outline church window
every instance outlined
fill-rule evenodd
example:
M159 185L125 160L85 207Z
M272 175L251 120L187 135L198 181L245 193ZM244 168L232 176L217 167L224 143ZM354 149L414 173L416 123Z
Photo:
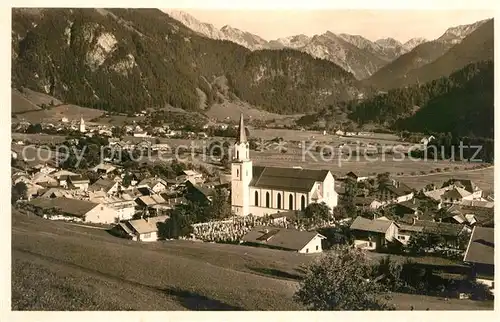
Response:
M280 209L281 209L281 195L279 192L277 195L277 208Z
M236 176L239 177L239 169L236 169Z
M245 174L248 178L248 170L246 170L246 174Z
M237 159L239 159L239 151L237 151Z
M259 198L258 191L255 191L255 206L259 206Z
M289 198L289 209L292 210L294 209L293 202L293 197L290 193Z
M304 210L306 208L305 205L305 196L302 196L301 199L301 210Z
M270 208L270 196L269 192L266 192L266 208Z

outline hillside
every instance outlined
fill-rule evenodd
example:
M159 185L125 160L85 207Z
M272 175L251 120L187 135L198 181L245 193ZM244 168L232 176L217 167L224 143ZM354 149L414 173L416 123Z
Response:
M365 85L370 85L380 89L390 89L430 81L443 76L448 76L453 72L471 63L480 61L493 59L493 19L476 22L473 24L454 27L450 28L440 37L433 41L422 43L409 52L401 56L389 64L380 69L364 82Z
M468 80L461 85L459 84L454 86L446 93L432 99L412 116L397 122L396 127L402 129L413 131L450 132L460 135L494 138L494 69L492 61L488 63L480 63L470 65L456 73L451 81L459 81L456 76L464 77Z
M188 110L210 107L213 103L237 98L268 111L284 114L316 110L328 104L352 98L358 94L353 75L329 61L316 59L304 53L292 50L265 50L251 51L232 42L208 39L189 29L159 10L150 9L13 9L12 26L12 83L14 87L22 86L49 94L65 102L99 109L126 112L141 110L147 107L159 107L168 104ZM221 77L227 78L227 88L221 89L217 81Z
M409 52L402 55L392 62L384 66L371 76L365 83L372 85L380 89L386 89L395 88L401 86L401 79L413 69L418 68L435 60L451 48L452 44L435 41L430 41L419 45Z
M443 76L449 75L455 71L460 69L469 64L481 61L494 60L494 25L493 18L481 25L461 42L453 47L443 55L431 63L423 66L408 73L403 81L404 86L414 84L418 81L421 83L433 80Z
M349 103L346 108L351 111L349 118L361 124L373 122L390 126L398 130L448 132L458 135L470 135L485 137L493 137L494 66L492 60L468 65L462 69L450 75L421 85L415 85L405 88L391 90L384 94L375 96L361 102L355 101Z

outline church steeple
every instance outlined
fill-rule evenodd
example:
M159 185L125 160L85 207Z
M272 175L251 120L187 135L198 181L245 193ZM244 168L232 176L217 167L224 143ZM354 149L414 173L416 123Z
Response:
M243 112L240 116L239 129L239 135L237 139L237 143L246 143L247 141L245 126L244 127Z

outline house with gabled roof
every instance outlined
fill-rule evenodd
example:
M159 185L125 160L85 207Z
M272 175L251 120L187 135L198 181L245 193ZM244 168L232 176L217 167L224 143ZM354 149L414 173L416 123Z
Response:
M293 229L268 227L256 227L242 237L242 242L251 245L260 245L272 248L293 251L304 254L319 253L323 252L322 244L322 240L327 238L315 231L301 231Z
M389 242L393 242L398 234L399 226L396 222L389 220L382 220L378 219L372 220L359 216L350 224L350 230L354 238L354 246L358 248L369 250L377 250L387 246Z
M446 188L450 190L454 188L460 188L465 190L471 194L473 195L471 199L480 199L482 195L482 189L479 188L472 180L466 179L456 179L454 178L447 181L443 184L442 188Z
M369 179L369 177L365 176L360 176L357 174L351 171L352 172L348 172L346 175L347 178L350 178L356 181L357 182L361 182Z
M157 177L150 177L152 178L147 178L139 182L137 185L138 188L145 187L149 189L154 193L161 193L167 190L167 182L161 178Z
M89 186L88 190L92 192L102 191L109 195L114 194L116 194L120 189L121 191L121 186L119 183L112 180L105 179L101 178L91 185Z
M474 227L465 253L463 261L471 266L472 272L472 276L474 276L477 281L488 286L493 293L494 291L494 230L493 228L481 227Z
M414 197L413 191L410 187L403 183L395 180L390 181L392 182L381 184L376 192L372 194L372 196L383 202L388 203L399 203L410 200Z
M95 223L108 224L116 222L118 217L116 211L104 205L82 200L59 197L54 198L37 198L28 202L28 207L37 214L39 214L45 218L53 220L68 220Z
M159 216L155 217L144 218L118 223L112 230L120 236L129 238L135 241L151 242L158 240L158 224L167 220L169 216Z

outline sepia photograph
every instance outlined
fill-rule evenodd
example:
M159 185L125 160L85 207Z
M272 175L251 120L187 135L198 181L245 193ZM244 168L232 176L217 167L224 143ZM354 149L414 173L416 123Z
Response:
M452 9L333 9L129 8L62 8L10 7L11 25L10 136L11 158L10 178L11 212L10 311L494 311L494 10Z

